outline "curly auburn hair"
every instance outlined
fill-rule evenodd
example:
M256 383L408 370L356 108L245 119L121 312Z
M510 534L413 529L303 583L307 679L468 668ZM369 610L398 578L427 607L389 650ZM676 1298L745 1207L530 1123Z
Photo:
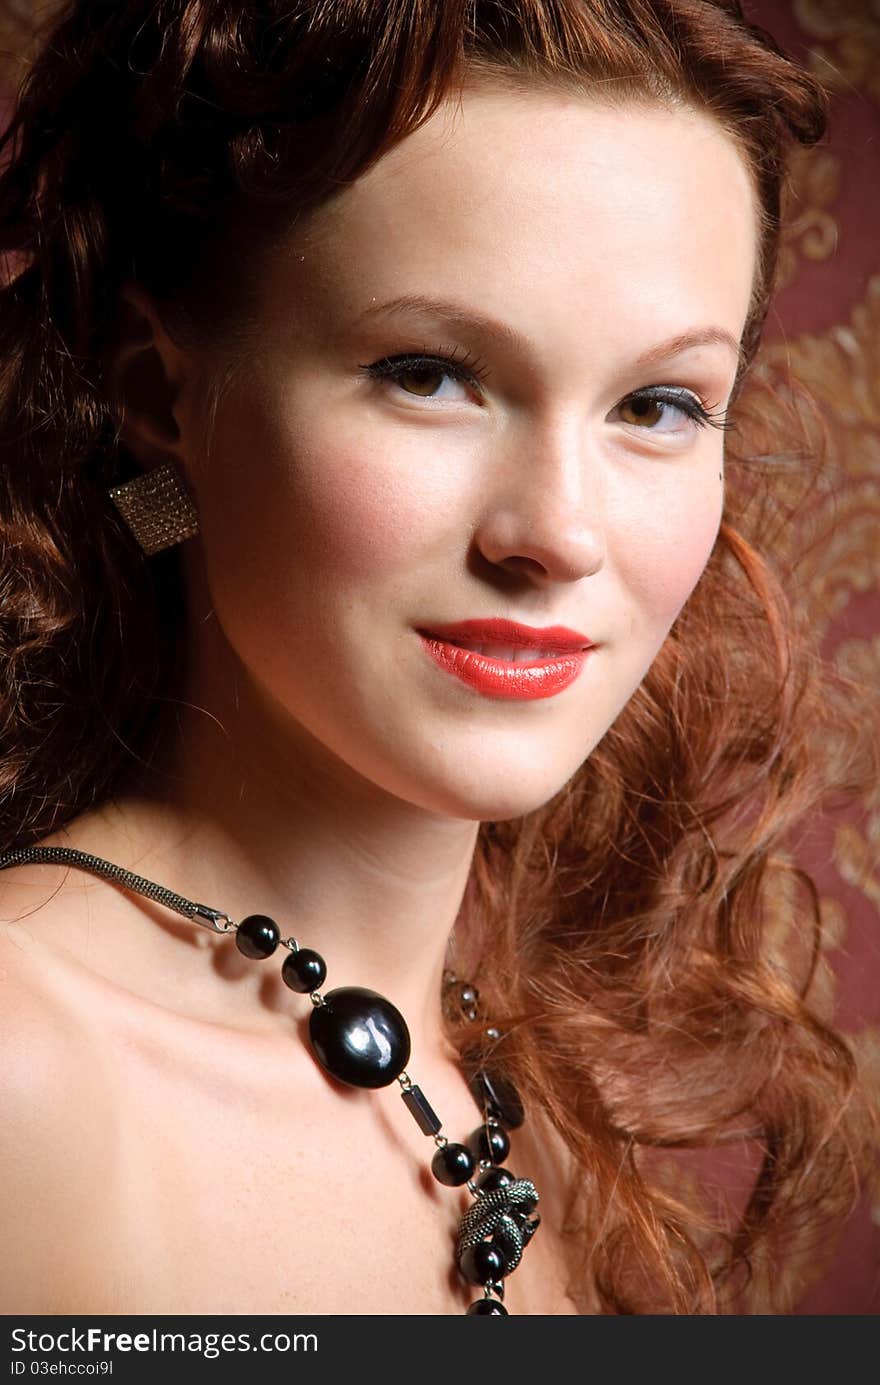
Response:
M820 661L790 599L794 576L773 556L773 528L786 519L776 489L798 459L783 454L778 433L759 451L766 406L750 373L773 289L786 170L794 144L814 145L827 127L825 91L731 0L315 0L64 0L44 26L0 144L0 249L6 256L0 311L0 852L32 843L146 776L173 714L185 642L179 556L171 549L145 562L107 498L107 487L132 474L107 381L122 280L133 278L153 295L169 326L223 356L247 326L249 266L304 213L356 179L470 80L580 92L603 101L694 108L711 116L735 143L751 173L760 210L758 267L729 416L724 517L710 561L643 682L581 769L548 805L514 822L483 823L455 937L502 1032L493 1055L572 1155L568 1219L571 1293L586 1312L785 1312L779 1263L796 1259L853 1204L864 1143L853 1054L812 1000L823 925L816 889L785 853L789 832L834 791L853 794L876 774L877 750L851 736L853 688ZM748 1149L752 1182L732 1225L709 1215L702 1199L665 1186L658 1150ZM779 948L771 922L781 879L797 881L797 935ZM449 1035L470 1061L488 1041L478 1026L446 1014Z

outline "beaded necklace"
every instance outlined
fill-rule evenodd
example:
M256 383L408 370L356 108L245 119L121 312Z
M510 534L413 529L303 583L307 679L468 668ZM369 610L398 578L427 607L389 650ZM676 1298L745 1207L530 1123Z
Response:
M153 900L193 922L221 934L233 933L239 953L252 960L267 960L281 945L286 951L280 973L285 984L295 992L309 995L313 1008L309 1020L309 1042L319 1064L330 1076L349 1086L374 1090L398 1082L403 1100L419 1128L436 1146L430 1165L435 1180L449 1187L466 1185L475 1199L458 1224L454 1252L456 1264L465 1281L483 1288L483 1296L469 1305L467 1315L504 1315L504 1279L519 1266L524 1249L540 1223L537 1191L531 1180L517 1177L502 1164L510 1149L508 1132L524 1122L523 1106L512 1083L482 1065L465 1077L484 1120L464 1143L451 1142L441 1133L443 1124L420 1089L405 1070L411 1053L410 1035L402 1014L387 998L365 987L344 987L321 993L328 969L322 955L291 937L283 938L278 924L268 916L253 913L236 923L224 912L192 901L104 859L71 847L18 848L0 857L0 869L31 863L63 863L89 871ZM466 1018L478 1018L478 990L446 971L443 982L450 988L458 985L458 999ZM499 1032L489 1026L486 1037L497 1041Z

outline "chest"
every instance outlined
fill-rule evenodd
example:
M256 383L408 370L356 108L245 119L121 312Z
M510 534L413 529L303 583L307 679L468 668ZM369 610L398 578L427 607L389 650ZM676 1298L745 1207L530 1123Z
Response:
M73 1105L65 1151L63 1193L52 1219L61 1254L54 1312L277 1314L461 1314L483 1291L462 1281L452 1258L456 1226L473 1199L467 1190L443 1187L428 1169L434 1145L417 1131L394 1088L371 1092L332 1087L312 1072L299 1048L261 1061L219 1044L181 1046L159 1030L112 1046L113 1059L92 1072L87 1098ZM506 1286L505 1303L514 1314L572 1313L552 1228L542 1225ZM474 1123L472 1110L456 1108L449 1138L461 1138ZM514 1143L508 1165L527 1174Z

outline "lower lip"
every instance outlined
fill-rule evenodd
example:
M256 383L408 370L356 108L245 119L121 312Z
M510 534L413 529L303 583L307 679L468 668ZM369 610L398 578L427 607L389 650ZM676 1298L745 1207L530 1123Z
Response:
M428 635L420 635L427 653L443 669L485 696L504 699L535 700L554 696L569 686L579 676L591 648L574 651L532 663L511 662L489 657Z

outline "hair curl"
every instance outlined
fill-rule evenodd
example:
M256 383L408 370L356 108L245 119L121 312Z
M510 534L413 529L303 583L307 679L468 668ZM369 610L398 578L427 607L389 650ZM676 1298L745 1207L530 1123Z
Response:
M790 831L836 789L851 794L872 780L878 758L845 734L853 689L819 661L787 595L797 574L773 557L773 530L787 519L779 487L810 459L757 450L766 406L750 374L772 291L789 154L822 138L828 117L825 91L731 0L317 0L299 5L260 0L65 0L38 41L0 145L0 250L7 255L0 318L0 851L32 843L145 776L167 730L182 672L181 569L174 549L145 562L106 497L108 486L132 473L106 376L123 279L142 283L178 330L223 353L247 330L249 267L303 214L358 177L471 79L575 91L611 102L695 108L712 116L740 149L757 189L759 261L730 414L724 520L709 564L643 682L582 768L548 805L514 822L483 823L456 935L503 1034L494 1055L570 1151L571 1290L586 1312L723 1312L785 1309L774 1264L797 1256L852 1203L861 1148L852 1052L811 1001L823 926L814 886L785 853ZM753 1181L734 1225L723 1226L698 1199L666 1184L657 1151L727 1146L750 1150ZM780 948L773 929L782 877L797 879L796 928ZM478 1027L446 1014L450 1035L470 1061L487 1040Z

